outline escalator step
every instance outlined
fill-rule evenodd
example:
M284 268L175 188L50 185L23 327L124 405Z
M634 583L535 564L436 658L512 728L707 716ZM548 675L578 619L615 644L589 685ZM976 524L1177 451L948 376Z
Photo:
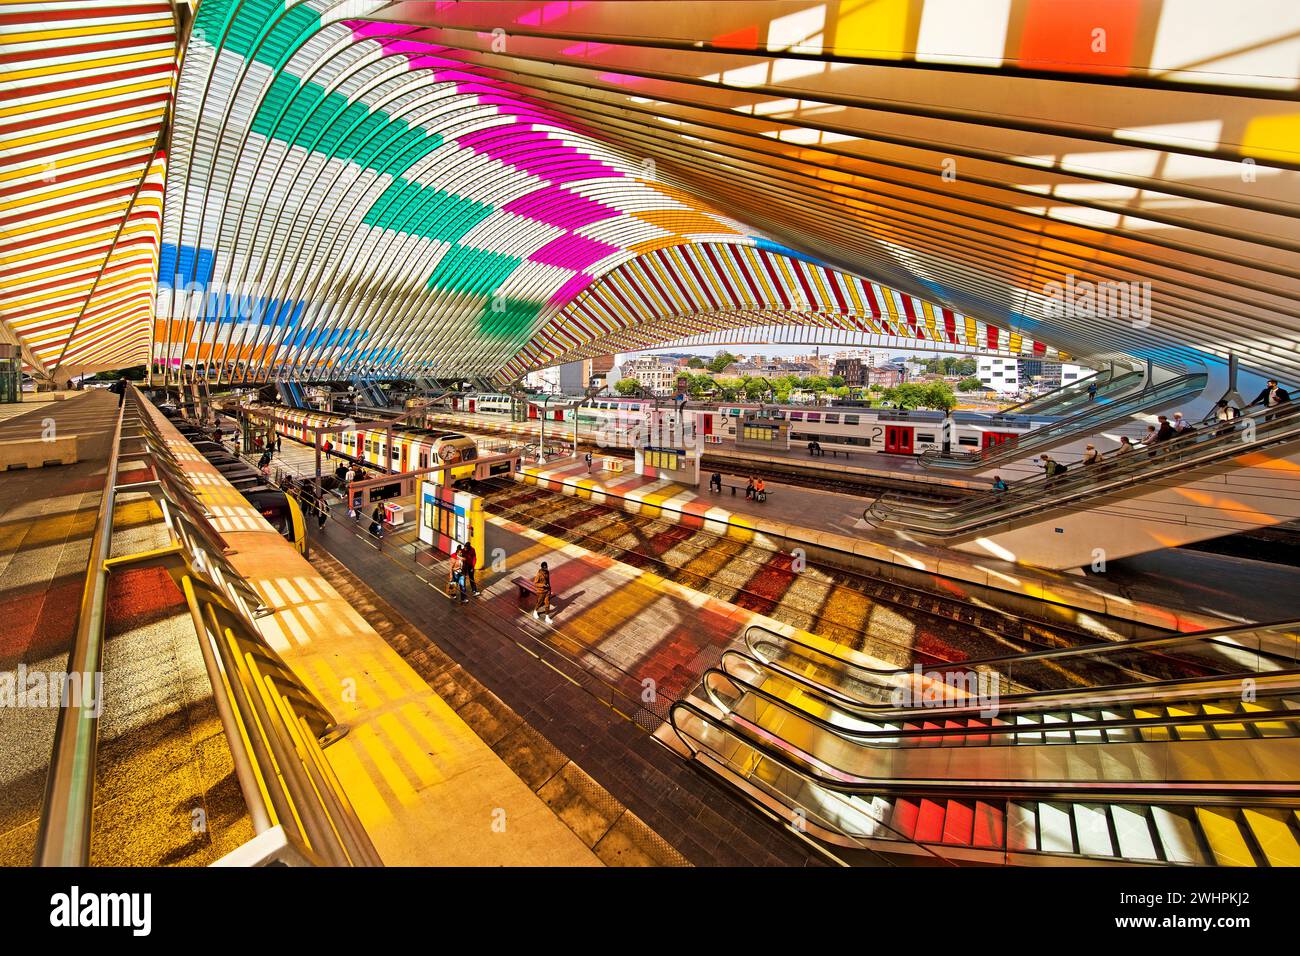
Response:
M975 734L967 736L967 743L971 745L983 745L989 743L990 739L990 735L986 734ZM972 719L967 720L967 726L973 728L987 727L988 723L981 720Z
M1255 866L1255 861L1238 822L1232 809L1196 807L1196 816L1217 863L1221 866Z
M1002 808L984 801L976 801L973 823L972 844L976 847L996 848L1001 849L1004 845L1005 836L1004 817Z
M1071 808L1069 804L1041 802L1038 806L1040 849L1044 852L1071 853L1075 852L1075 844L1073 832Z
M1213 734L1219 739L1235 739L1250 736L1245 724L1237 723L1217 723L1212 726ZM1205 703L1202 708L1204 715L1212 717L1235 714L1238 709L1238 702L1234 702L1230 705L1214 703Z
M917 842L928 843L936 843L942 840L944 829L945 805L929 798L923 798L920 802L919 810L914 838Z
M892 816L890 820L890 827L908 839L914 839L919 811L919 807L916 801L906 798L900 798L895 801Z
M942 842L952 845L971 846L974 815L974 807L969 802L951 799L947 803L947 807L944 821Z
M1190 819L1181 810L1162 807L1152 807L1151 812L1165 858L1170 862L1206 865L1210 862L1205 856L1196 837L1194 827Z
M1037 813L1036 804L1013 802L1007 804L1007 845L1009 850L1038 850L1037 831Z
M1287 818L1294 818L1294 811L1274 809L1244 809L1243 814L1245 822L1261 849L1270 866L1300 867L1300 844Z
M1115 850L1112 840L1106 806L1102 804L1080 804L1073 805L1075 830L1077 835L1080 853L1086 856L1099 857L1114 857Z
M1111 807L1111 814L1114 825L1116 839L1119 845L1119 855L1126 859L1141 860L1158 860L1159 856L1153 841L1146 808L1135 806L1116 805Z

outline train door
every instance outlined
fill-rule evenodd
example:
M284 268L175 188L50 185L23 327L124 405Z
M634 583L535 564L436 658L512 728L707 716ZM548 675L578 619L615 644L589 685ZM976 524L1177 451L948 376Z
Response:
M399 471L404 473L410 470L408 466L409 453L411 442L407 440L402 440L399 445L400 449L400 464Z
M914 433L914 427L908 426L886 425L885 430L885 453L913 455Z
M528 416L530 420L537 420L539 417L538 406L534 403L530 402L528 406Z
M982 439L981 448L987 448L1004 444L1008 442L1013 442L1018 436L1014 433L1006 433L1000 432L984 431L982 434Z
M554 421L561 421L561 422L565 420L565 410L562 408L555 410L553 417Z

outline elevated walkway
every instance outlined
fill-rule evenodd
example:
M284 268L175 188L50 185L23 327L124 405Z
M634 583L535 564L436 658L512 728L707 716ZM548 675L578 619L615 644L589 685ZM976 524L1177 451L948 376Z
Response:
M1095 401L1112 401L1142 386L1145 381L1145 372L1131 369L1117 369L1113 367L1105 371L1100 372L1003 410L1003 414L1064 416L1072 413ZM1092 386L1097 390L1090 396L1089 390Z
M977 451L945 454L933 451L923 452L918 459L922 466L936 471L985 473L1070 444L1096 438L1103 432L1122 430L1126 426L1138 427L1135 416L1156 414L1199 396L1209 380L1204 373L1180 376L1133 391L1126 391L1112 397L1099 397L1057 420L1018 437Z
M1064 475L1016 481L1005 493L990 492L949 505L937 505L885 494L867 511L870 524L908 539L939 542L955 550L1056 569L1078 567L1300 519L1300 404L1275 413L1253 412L1228 425L1203 428L1147 449L1141 448L1092 466L1076 465Z

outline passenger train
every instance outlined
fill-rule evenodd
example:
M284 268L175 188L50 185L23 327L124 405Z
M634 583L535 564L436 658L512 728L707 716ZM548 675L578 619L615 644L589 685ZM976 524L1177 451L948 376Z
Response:
M461 462L472 463L478 456L477 443L461 433L403 426L393 426L393 447L389 449L387 428L375 427L344 431L327 436L335 451L351 459L396 472L404 472ZM253 403L243 407L247 410L258 410L275 415L275 427L281 434L308 444L315 444L314 429L340 425L350 421L343 416L275 405ZM468 464L450 469L451 481L473 476L475 465Z
M951 451L977 450L1006 442L1054 420L1051 416L1002 415L955 411L948 427L943 412L924 410L901 410L848 403L824 406L681 402L617 397L595 397L576 408L579 438L602 447L627 447L648 434L671 434L710 445L734 444L742 420L788 423L790 445L803 446L816 441L824 450L909 455L942 448L945 426L951 429L949 438ZM446 410L477 415L509 415L511 398L503 394L466 394L444 398ZM527 396L529 420L572 422L576 409L552 407L565 399Z

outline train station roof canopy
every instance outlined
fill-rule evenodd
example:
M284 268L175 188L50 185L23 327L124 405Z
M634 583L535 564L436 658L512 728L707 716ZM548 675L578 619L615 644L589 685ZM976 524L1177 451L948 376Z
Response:
M1248 366L1300 378L1296 208L1300 195L1300 6L1263 0L1248 18L1213 0L839 0L835 2L384 2L380 0L202 0L192 24L172 110L153 327L146 309L65 311L39 328L6 308L5 319L33 349L61 364L139 361L149 346L161 361L223 369L484 375L507 381L531 367L718 330L780 323L871 332L909 342L1193 366L1237 353ZM162 164L136 135L134 224ZM65 241L31 212L58 198L35 186L38 202L16 208L42 250ZM126 17L168 5L140 0L104 5ZM31 49L49 51L57 37L29 25Z

